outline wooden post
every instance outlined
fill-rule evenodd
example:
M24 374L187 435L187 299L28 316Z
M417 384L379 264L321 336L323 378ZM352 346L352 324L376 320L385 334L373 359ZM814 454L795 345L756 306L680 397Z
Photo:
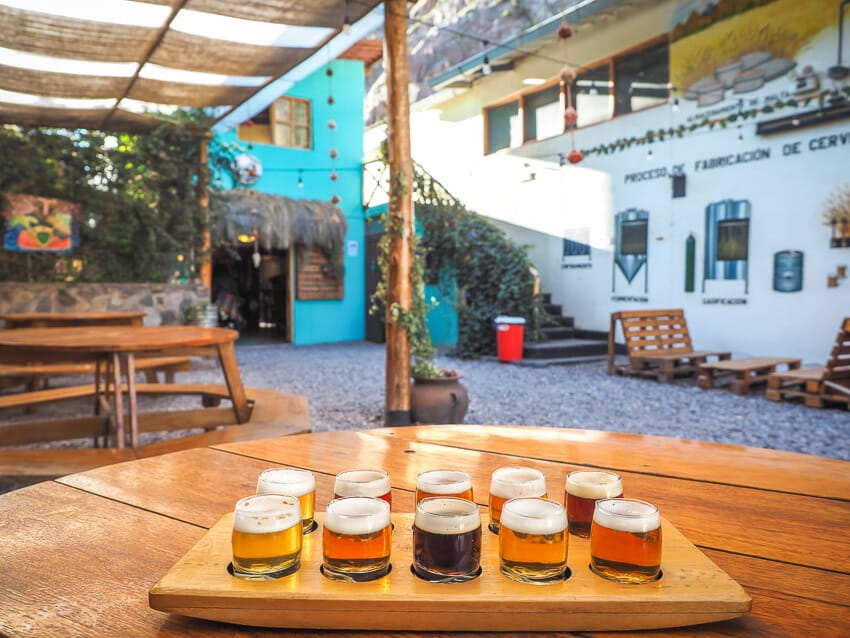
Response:
M385 0L385 13L384 22L385 42L384 63L387 77L388 143L388 161L390 173L390 201L386 226L391 242L387 269L386 373L385 422L387 426L410 425L410 345L407 332L391 315L394 304L407 311L412 307L411 264L411 238L413 234L412 191L412 163L410 149L407 25L407 0Z
M200 139L199 152L199 159L197 189L198 204L203 226L203 243L199 273L201 283L207 287L211 294L212 265L211 261L212 257L211 244L209 199L207 179L208 171L208 140L206 136Z

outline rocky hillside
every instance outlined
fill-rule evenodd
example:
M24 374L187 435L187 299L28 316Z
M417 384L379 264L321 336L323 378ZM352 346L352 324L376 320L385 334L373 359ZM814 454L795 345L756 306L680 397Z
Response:
M504 41L561 11L566 5L566 0L420 0L409 9L408 41L410 49L411 101L424 98L432 92L428 80L484 48L484 41L494 44ZM385 79L382 65L378 63L367 80L367 91L365 109L367 124L376 122L385 115Z

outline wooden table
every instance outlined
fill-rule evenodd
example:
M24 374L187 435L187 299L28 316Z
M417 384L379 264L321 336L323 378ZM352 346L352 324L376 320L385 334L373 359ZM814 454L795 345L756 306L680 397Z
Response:
M47 312L17 313L0 313L0 320L3 320L5 329L61 327L107 325L112 326L123 325L142 326L146 313L142 311L134 312L71 312L67 313Z
M502 465L529 465L544 471L552 497L559 498L567 471L579 467L609 468L621 472L626 495L653 501L667 518L721 568L740 583L754 599L752 612L734 620L689 628L612 634L616 636L850 636L850 463L791 453L662 437L579 430L468 425L329 432L220 445L108 466L0 495L0 554L4 567L0 581L0 634L12 636L337 636L314 631L274 631L239 627L164 614L148 608L147 591L243 496L254 492L258 471L279 464L310 468L316 473L318 511L331 499L334 475L349 468L385 468L392 478L394 511L412 511L414 482L419 471L437 467L460 468L472 474L476 501L486 505L490 473ZM361 632L358 636L400 637L404 632Z
M208 328L193 326L166 326L150 327L128 326L88 326L60 328L27 328L0 332L0 364L23 364L34 360L45 363L58 362L95 362L98 367L95 386L95 395L107 394L116 422L116 445L120 448L125 446L123 395L126 388L129 417L131 446L138 445L139 420L137 404L137 387L135 381L135 357L154 357L217 356L226 382L226 396L232 401L235 422L244 423L250 417L250 408L239 373L234 351L234 344L239 332L221 328ZM204 388L174 384L152 384L145 391L159 394L204 393ZM106 368L106 383L100 387L100 365ZM186 417L184 429L198 425Z
M749 357L751 358L731 359L702 363L699 367L698 386L703 389L713 389L717 380L722 377L733 376L729 388L737 394L748 394L751 385L765 382L770 374L776 371L777 367L784 365L788 371L800 368L801 360L796 358L778 357Z

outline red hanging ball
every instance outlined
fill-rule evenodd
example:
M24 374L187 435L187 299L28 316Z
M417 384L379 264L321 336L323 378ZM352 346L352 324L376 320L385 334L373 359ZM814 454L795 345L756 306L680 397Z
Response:
M573 36L574 33L572 27L565 21L563 21L557 32L560 39L567 39Z
M338 195L334 194L331 199L331 203L335 205L339 204L341 202L341 198Z
M254 124L253 120L251 119L244 121L244 125L248 127L252 127Z
M334 99L333 96L328 96L327 101L328 104L331 105L334 103Z
M582 153L576 149L572 149L567 156L567 160L572 164L576 164L581 162L584 158Z
M331 181L337 181L338 177L337 173L335 171L331 173L330 176Z
M336 124L334 120L328 120L327 125L330 130L334 130L336 128Z
M564 119L566 124L571 127L577 125L577 113L574 107L570 106L565 110L564 115Z
M338 157L338 153L335 148L331 148L329 152L329 155L331 159L335 159Z
M326 75L329 77L333 76L333 69L330 67L329 66L326 70Z

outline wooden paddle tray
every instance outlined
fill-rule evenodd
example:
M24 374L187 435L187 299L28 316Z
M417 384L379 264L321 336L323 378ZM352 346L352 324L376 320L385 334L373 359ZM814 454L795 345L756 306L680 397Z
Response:
M612 583L590 571L589 541L569 536L568 564L572 575L566 580L545 586L514 582L499 572L498 537L487 530L485 515L482 544L482 573L477 579L459 584L429 583L411 573L413 514L395 514L390 574L377 580L358 584L330 581L319 572L322 561L322 526L304 539L301 568L295 573L274 581L249 581L230 576L232 513L223 517L149 592L149 604L153 609L193 617L247 625L287 628L396 630L584 631L642 629L684 626L735 618L751 610L751 599L745 591L664 519L663 529L662 579L642 586ZM321 525L324 513L315 515Z

